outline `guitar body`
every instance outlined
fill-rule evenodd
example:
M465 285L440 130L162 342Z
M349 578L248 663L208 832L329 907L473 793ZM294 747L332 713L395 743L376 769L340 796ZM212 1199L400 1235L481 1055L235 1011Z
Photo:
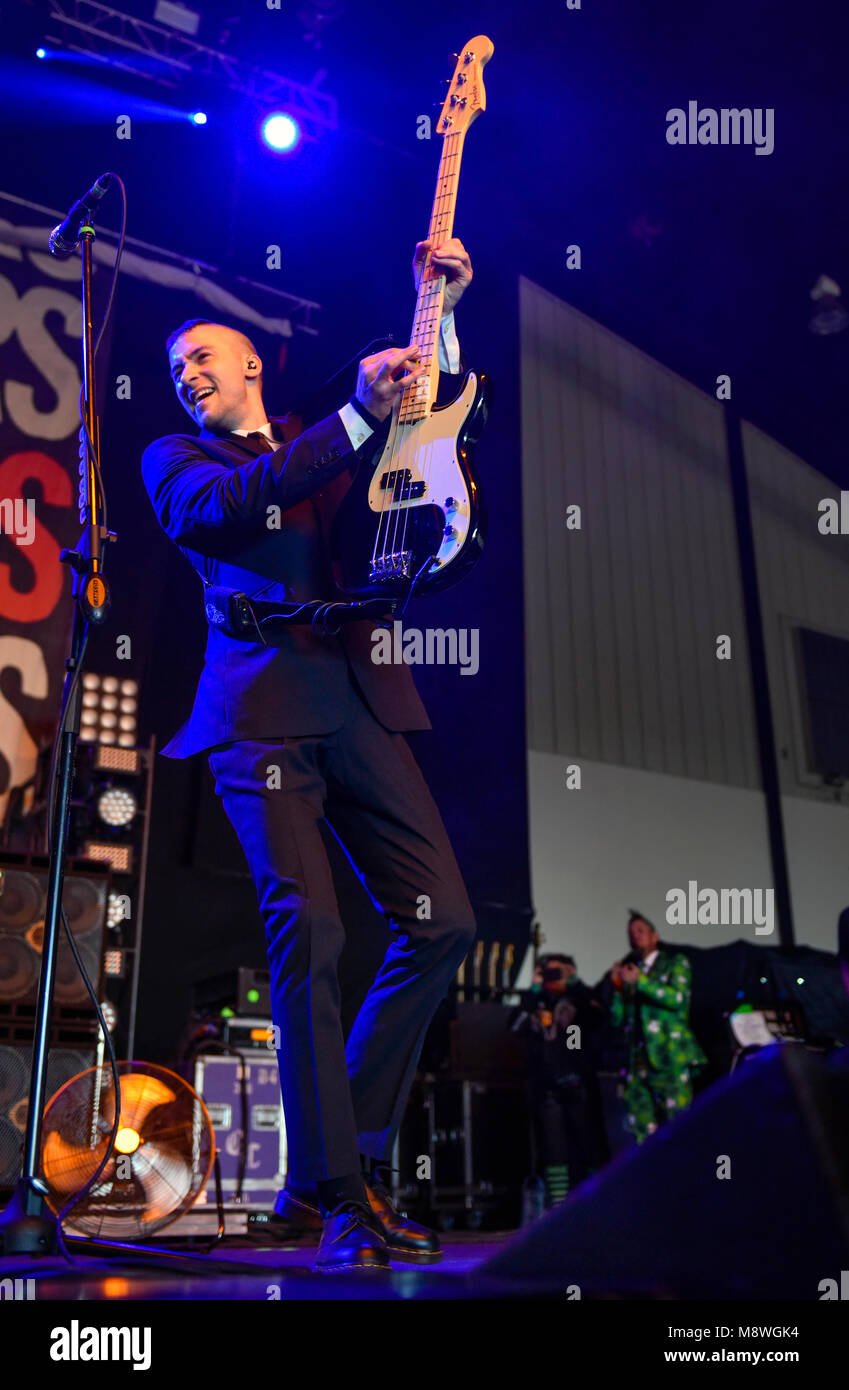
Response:
M416 595L448 587L464 576L480 556L485 536L485 514L472 463L472 450L486 420L489 390L486 376L469 371L452 403L433 407L422 419L406 424L393 420L388 439L375 464L361 463L353 483L335 515L330 540L331 567L336 588L347 597L401 599L408 595L414 579Z

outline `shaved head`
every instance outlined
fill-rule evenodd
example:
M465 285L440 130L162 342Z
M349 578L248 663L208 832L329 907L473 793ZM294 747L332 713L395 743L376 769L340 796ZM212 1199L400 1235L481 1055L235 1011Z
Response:
M168 353L170 373L181 404L196 422L214 433L257 428L267 419L262 400L262 362L251 339L240 330L207 320L191 320L182 325L168 338Z
M248 336L239 330L215 321L197 318L186 321L170 334L166 342L166 350L169 355L173 346L177 340L187 332L198 327L207 326L223 330L237 339L241 350L256 355L257 350L254 344Z

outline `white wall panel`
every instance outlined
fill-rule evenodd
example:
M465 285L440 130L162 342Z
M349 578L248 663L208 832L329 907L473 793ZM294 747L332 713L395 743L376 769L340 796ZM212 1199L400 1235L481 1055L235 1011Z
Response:
M586 978L600 974L623 949L626 908L632 904L661 920L667 891L694 878L704 887L772 887L758 759L724 422L721 404L533 283L520 281L525 586L531 836L534 901L550 947L574 950ZM849 808L805 770L803 705L791 634L799 624L849 639L849 538L822 536L817 527L819 500L839 494L833 484L752 426L742 425L779 765L796 935L800 942L834 950L837 913L849 903ZM710 945L744 934L733 927L668 932L672 938ZM721 632L732 637L733 661L717 662L714 643ZM583 509L583 530L566 530L566 509L573 502ZM581 764L582 790L566 789L568 763Z
M527 630L529 740L532 748L685 776L754 787L759 783L722 409L717 402L532 282L521 280L524 553ZM733 661L716 660L716 638L722 632L733 638ZM582 506L583 529L566 530L566 509L571 502Z

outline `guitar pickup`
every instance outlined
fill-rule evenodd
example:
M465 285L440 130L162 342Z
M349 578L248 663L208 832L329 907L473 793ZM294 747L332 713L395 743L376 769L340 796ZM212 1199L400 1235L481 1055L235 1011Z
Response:
M422 498L426 492L426 483L422 481L412 482L412 473L410 469L392 469L383 474L380 480L380 487L382 491L392 491L392 502Z

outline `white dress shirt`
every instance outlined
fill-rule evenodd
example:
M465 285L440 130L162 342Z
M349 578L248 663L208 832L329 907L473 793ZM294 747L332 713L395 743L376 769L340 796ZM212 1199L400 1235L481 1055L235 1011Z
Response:
M441 318L438 351L439 366L442 371L455 373L459 372L460 352L453 311ZM337 412L354 449L359 448L374 431L349 401ZM255 430L238 429L231 432L243 436L255 433L261 433L273 440L272 424L267 421Z

